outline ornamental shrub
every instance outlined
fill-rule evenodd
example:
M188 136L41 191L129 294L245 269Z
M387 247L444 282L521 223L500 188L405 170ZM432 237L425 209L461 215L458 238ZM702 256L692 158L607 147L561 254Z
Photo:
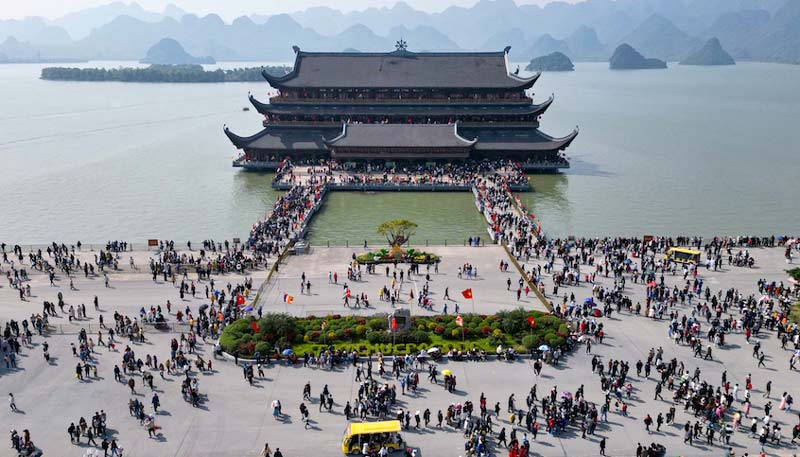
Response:
M541 345L541 338L537 335L527 335L522 338L522 344L529 350L533 350Z
M389 338L387 333L379 331L375 331L367 333L366 337L368 342L372 344L379 344L388 342Z
M435 326L434 331L435 334L441 335L444 333L445 329L443 326L437 325L439 326Z
M267 355L271 353L272 351L272 347L269 343L265 342L258 342L255 346L255 352L259 352L260 353L262 357Z
M418 331L413 333L413 340L417 343L429 343L431 342L431 338L429 333L424 331Z
M355 332L357 336L362 337L366 334L367 327L364 325L363 325L360 324L355 327Z
M493 335L489 335L487 339L488 344L491 346L495 347L498 345L503 344L505 343L504 338Z
M368 320L368 326L371 330L375 331L382 330L388 330L388 321L384 319L378 318L373 318Z

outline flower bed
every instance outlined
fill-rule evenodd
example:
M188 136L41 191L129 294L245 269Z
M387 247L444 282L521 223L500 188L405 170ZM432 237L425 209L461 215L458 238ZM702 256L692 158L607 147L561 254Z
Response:
M519 352L527 352L545 344L551 347L561 346L569 332L568 327L557 317L540 312L519 310L502 311L494 315L466 314L462 316L464 327L456 325L455 316L412 316L410 329L392 334L389 330L389 319L385 313L368 317L332 315L321 317L296 318L285 314L268 314L258 320L250 317L239 320L226 327L219 341L226 353L237 351L241 357L251 356L257 351L263 355L275 353L291 347L295 353L317 352L330 346L349 351L355 350L362 354L378 352L404 354L435 346L444 351L451 349L463 350L477 348L492 352L500 343L505 347L512 347ZM534 318L535 324L532 329L529 324L529 318Z
M431 253L415 250L414 248L405 250L399 257L394 257L388 249L382 249L364 254L358 255L356 259L358 263L362 264L389 263L400 262L420 264L431 264L438 263L441 259L436 255Z

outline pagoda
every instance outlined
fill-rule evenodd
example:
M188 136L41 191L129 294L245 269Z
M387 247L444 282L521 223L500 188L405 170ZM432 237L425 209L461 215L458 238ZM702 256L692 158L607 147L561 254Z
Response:
M223 131L241 153L232 165L252 169L273 169L282 159L303 160L334 159L344 161L449 161L492 159L517 160L524 169L550 171L570 167L563 152L578 135L578 128L562 138L550 137L539 130L540 117L554 101L552 96L537 105L529 92L541 74L524 77L508 70L508 47L499 52L410 52L402 39L394 51L385 53L336 52L307 52L293 46L296 57L292 71L280 77L262 70L263 77L278 92L265 103L250 95L250 101L258 112L264 116L262 131L247 137L236 135L225 126Z

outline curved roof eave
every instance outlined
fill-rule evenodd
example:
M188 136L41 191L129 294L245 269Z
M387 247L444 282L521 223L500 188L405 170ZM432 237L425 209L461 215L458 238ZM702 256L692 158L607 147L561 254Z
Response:
M520 83L519 88L528 89L532 87L539 78L541 76L541 72L538 72L533 75L526 78L510 73L508 75L509 78Z
M323 143L327 145L333 146L338 141L346 136L347 130L347 123L342 123L342 132L338 135L328 140L323 137Z
M262 102L258 100L250 93L248 94L249 100L258 113L265 115L269 113L269 104Z
M557 146L556 150L563 150L570 146L570 145L579 134L579 128L577 125L574 130L569 134L564 137L558 138L549 137Z
M268 131L265 129L251 136L245 137L240 136L230 131L227 125L223 125L223 130L225 134L234 145L238 149L242 149L251 143L265 134Z
M458 129L459 122L458 121L454 123L454 134L459 140L464 142L469 146L473 146L478 142L478 138L476 137L471 140L468 139L459 134Z
M535 107L533 111L533 114L540 115L544 114L544 113L550 106L554 101L554 94L551 94L551 95L548 99L541 103L537 105L534 105Z

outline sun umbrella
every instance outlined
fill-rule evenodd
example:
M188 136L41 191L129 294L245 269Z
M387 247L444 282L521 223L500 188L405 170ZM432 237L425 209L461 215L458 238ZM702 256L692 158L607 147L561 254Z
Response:
M209 305L208 304L204 304L199 307L199 311L202 312L208 309Z
M254 308L251 306L247 306L244 311L247 312L252 312Z
M658 284L654 281L652 281L647 284L648 287L654 287Z
M284 349L282 353L284 356L288 356L292 354L293 354L293 350L289 348L285 349Z
M434 347L427 349L427 353L432 354L430 353L435 353L440 351L439 348L435 347Z
M543 345L539 346L538 350L543 351L549 351L550 349L551 348L547 345Z
M632 263L631 259L625 259L624 262L625 265L630 265Z
M452 375L452 371L450 369L446 369L442 371L442 374L446 376L450 376Z
M591 303L593 302L593 298L591 297L586 297L584 301L584 303Z

